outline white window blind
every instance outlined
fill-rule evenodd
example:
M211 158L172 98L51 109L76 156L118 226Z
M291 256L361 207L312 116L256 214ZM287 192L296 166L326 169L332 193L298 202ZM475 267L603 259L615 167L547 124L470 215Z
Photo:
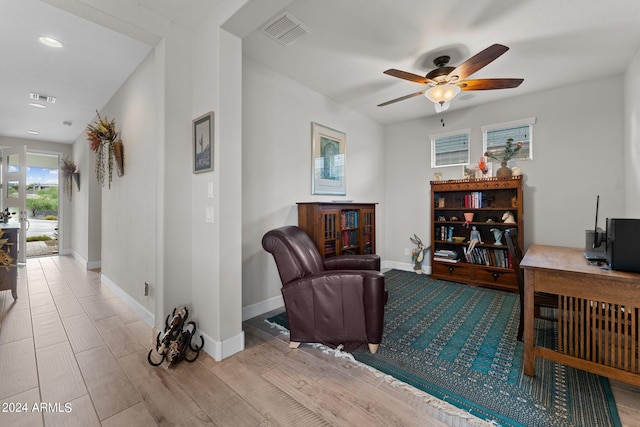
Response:
M513 146L520 142L524 145L514 156L511 160L528 160L532 159L533 152L532 137L533 125L535 122L535 118L529 118L527 119L494 125L482 126L483 138L483 151L500 157L509 138L513 140ZM488 161L497 161L489 158Z
M452 133L440 134L430 136L432 149L431 164L432 167L442 167L469 164L469 146L470 130L458 131Z

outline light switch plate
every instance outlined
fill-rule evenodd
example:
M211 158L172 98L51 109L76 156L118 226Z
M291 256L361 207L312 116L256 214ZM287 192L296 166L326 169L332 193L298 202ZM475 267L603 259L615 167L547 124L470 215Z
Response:
M206 207L205 210L205 222L210 223L214 223L214 207Z
M213 183L212 181L207 183L207 197L210 198L214 198L214 188Z

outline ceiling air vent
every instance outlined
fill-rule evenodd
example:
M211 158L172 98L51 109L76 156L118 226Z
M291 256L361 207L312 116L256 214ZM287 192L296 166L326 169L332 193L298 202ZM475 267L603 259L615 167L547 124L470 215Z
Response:
M30 99L39 101L43 101L48 103L52 103L52 104L56 102L56 98L54 97L49 96L36 93L30 92L29 97L30 95Z
M286 46L290 46L303 36L311 32L309 28L305 26L302 22L290 14L289 13L285 13L268 22L263 28L264 33Z

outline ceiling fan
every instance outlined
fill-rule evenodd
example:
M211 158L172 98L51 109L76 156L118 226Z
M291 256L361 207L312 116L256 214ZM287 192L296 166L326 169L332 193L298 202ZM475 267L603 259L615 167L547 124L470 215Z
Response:
M463 80L483 68L506 52L510 48L499 44L494 44L470 58L457 67L448 66L449 56L439 56L433 61L437 68L431 71L423 77L406 71L391 69L384 71L385 74L428 86L424 90L397 98L378 105L384 106L423 94L434 103L438 112L445 111L449 106L452 99L461 91L502 89L518 87L525 79L517 78L499 78L468 80Z

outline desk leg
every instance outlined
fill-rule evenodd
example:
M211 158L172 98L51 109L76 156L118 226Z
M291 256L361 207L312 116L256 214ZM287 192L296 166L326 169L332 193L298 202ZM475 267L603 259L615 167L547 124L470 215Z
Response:
M524 340L524 374L530 376L535 376L534 361L534 293L535 285L534 272L527 269L525 269L524 302L524 332L523 336Z

